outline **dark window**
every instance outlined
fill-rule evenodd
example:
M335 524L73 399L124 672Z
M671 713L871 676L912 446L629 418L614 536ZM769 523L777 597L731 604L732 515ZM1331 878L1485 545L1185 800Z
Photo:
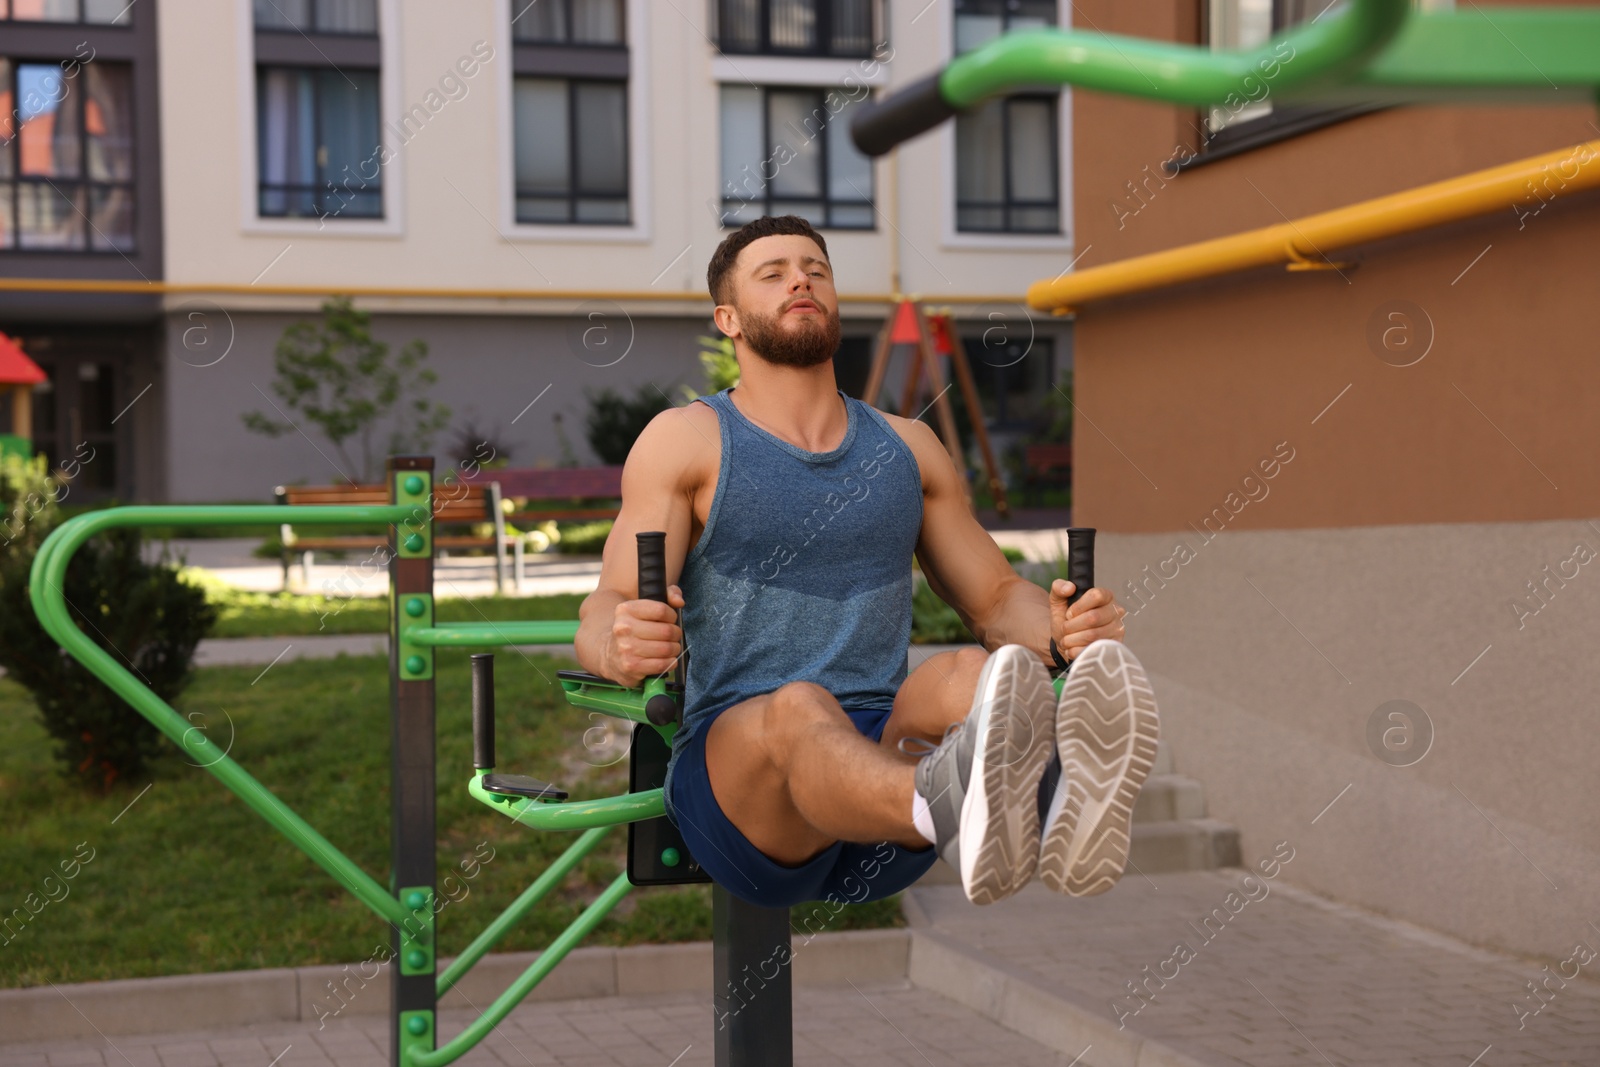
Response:
M624 8L624 0L513 0L512 28L514 41L531 43L611 46L624 44L626 40Z
M1060 233L1058 105L1057 96L1014 96L990 101L956 118L956 142L957 230L965 232Z
M1034 93L994 99L956 117L955 129L956 161L956 229L961 232L1054 234L1061 233L1059 95ZM955 7L955 42L957 54L979 47L1001 34L1055 25L1056 0L957 0Z
M134 250L134 176L132 70L128 64L99 61L75 68L80 76L70 79L63 64L29 62L0 58L0 249L126 253Z
M372 70L260 66L257 71L259 214L264 217L383 217L379 131L379 74Z
M376 0L254 0L254 22L256 30L299 33L376 36L378 31Z
M22 22L73 23L128 26L132 23L133 0L0 0L0 19Z
M869 57L882 37L879 27L879 5L877 0L716 0L717 46L723 53L858 57Z
M377 0L254 0L256 72L258 215L262 217L311 218L383 218L382 167L387 160L381 146L380 63Z
M849 137L850 96L840 89L778 88L724 84L721 89L721 121L722 219L724 226L736 227L763 215L797 214L819 227L871 230L874 226L872 162L855 148Z
M630 74L623 0L514 0L512 7L515 219L524 224L627 225L631 222L628 86Z
M833 358L836 384L846 395L860 399L868 399L861 396L869 377L871 362L874 352L874 339L871 335L842 337L840 346Z
M1033 336L1031 330L1023 331L1021 336L1005 337L1004 332L991 329L980 335L963 337L962 341L981 403L989 420L988 428L997 431L1026 431L1048 424L1055 381L1054 338Z
M957 0L955 7L955 52L959 54L971 50L1004 33L1020 30L1036 29L1056 25L1056 0Z
M516 205L518 223L576 223L626 225L629 221L629 203L626 82L520 77L514 82Z

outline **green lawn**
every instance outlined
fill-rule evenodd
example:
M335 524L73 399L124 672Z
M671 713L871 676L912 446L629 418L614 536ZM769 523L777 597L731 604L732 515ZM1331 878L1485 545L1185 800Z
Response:
M209 601L218 608L218 621L210 637L299 636L321 634L385 633L388 628L388 597L332 598L316 594L246 592L203 580ZM584 594L557 594L531 597L492 597L436 600L436 620L442 622L576 619ZM919 579L915 589L911 640L916 643L968 642L973 639L956 614Z
M104 796L86 794L60 777L26 691L0 678L0 917L12 916L14 925L0 935L0 986L359 961L387 943L387 927L210 777L174 750L156 764L152 783L129 783ZM387 665L383 657L286 662L261 674L260 667L203 669L178 708L221 743L232 734L232 756L380 882L387 881L389 746ZM527 831L469 799L464 783L470 770L469 676L464 655L441 654L437 682L439 880L453 874L467 893L440 913L440 954L456 954L554 858L570 837ZM626 759L601 769L585 759L584 732L607 720L566 706L553 679L558 660L507 653L500 656L498 756L504 768L559 782L579 798L624 791ZM589 941L610 944L704 939L710 936L709 893L703 886L636 890ZM499 946L506 951L544 947L622 868L625 828L619 828ZM843 909L832 929L901 925L897 898ZM77 860L74 879L60 882L59 865ZM460 864L490 857L470 880ZM18 929L15 908L28 912L45 903Z
M208 600L218 608L218 621L210 637L298 636L321 634L385 633L388 629L388 596L343 598L312 594L248 592L203 579L192 569L185 573L205 587ZM546 596L436 599L436 621L443 623L485 621L576 619L584 594L558 594Z

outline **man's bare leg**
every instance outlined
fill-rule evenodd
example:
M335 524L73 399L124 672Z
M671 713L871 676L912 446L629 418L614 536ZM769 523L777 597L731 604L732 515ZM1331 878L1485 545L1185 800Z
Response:
M970 713L979 675L990 654L981 648L974 646L933 655L911 673L898 691L890 718L885 726L880 744L898 754L898 741L905 737L915 737L938 744L951 723L964 721ZM915 762L916 756L906 756L908 760Z
M901 737L916 736L938 743L949 723L965 720L987 652L976 649L942 653L921 664L903 684L879 745L860 734L831 694L818 686L800 681L734 706L717 718L706 737L706 763L714 797L729 819L756 848L780 864L799 865L841 839L867 842L888 840L916 850L929 845L911 824L914 759L899 753L895 745Z

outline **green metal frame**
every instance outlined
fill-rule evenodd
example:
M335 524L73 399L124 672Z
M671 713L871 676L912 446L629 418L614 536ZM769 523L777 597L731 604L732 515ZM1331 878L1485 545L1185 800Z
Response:
M1063 84L1199 107L1223 104L1232 96L1260 100L1263 89L1276 99L1306 103L1400 103L1432 100L1561 103L1593 99L1600 88L1600 11L1590 8L1520 8L1470 6L1464 11L1413 13L1410 0L1354 0L1345 10L1291 29L1259 48L1234 53L1093 31L1040 29L1005 35L951 61L939 75L940 96L954 109L967 110L992 97L1032 86Z
M418 507L428 497L426 479L411 493L408 480L419 476L403 474L395 480L396 504L379 506L133 506L93 512L63 522L41 545L30 575L30 601L45 630L68 652L383 920L401 930L400 970L404 975L435 972L432 888L406 885L391 892L352 861L80 629L64 596L65 576L71 558L92 536L117 528L180 525L370 525L394 527L398 553L406 558L432 554L431 509ZM617 826L665 813L660 789L584 801L544 802L486 793L477 773L467 783L472 796L512 820L539 831L582 831L576 840L436 978L436 994L448 991ZM623 873L464 1031L439 1048L433 1011L399 1012L396 1039L400 1063L418 1067L442 1067L473 1049L632 889ZM492 622L434 625L432 594L406 593L396 609L397 667L408 681L433 678L433 649L569 643L575 639L577 621ZM645 722L645 702L666 687L659 679L638 690L599 681L562 681L570 703L635 721ZM655 727L670 741L673 727Z

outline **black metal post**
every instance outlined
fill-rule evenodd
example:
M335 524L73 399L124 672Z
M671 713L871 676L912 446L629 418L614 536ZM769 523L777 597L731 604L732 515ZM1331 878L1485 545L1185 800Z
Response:
M715 1067L793 1067L792 974L789 908L761 908L737 898L719 885L713 885L714 1057Z
M389 566L391 589L390 671L391 685L391 887L410 913L402 927L391 927L391 1064L402 1067L402 1045L415 1042L425 1048L434 1048L435 990L434 924L436 795L434 658L431 650L410 645L404 638L408 628L433 623L432 456L394 456L387 463L391 502L413 506L413 515L391 527Z

